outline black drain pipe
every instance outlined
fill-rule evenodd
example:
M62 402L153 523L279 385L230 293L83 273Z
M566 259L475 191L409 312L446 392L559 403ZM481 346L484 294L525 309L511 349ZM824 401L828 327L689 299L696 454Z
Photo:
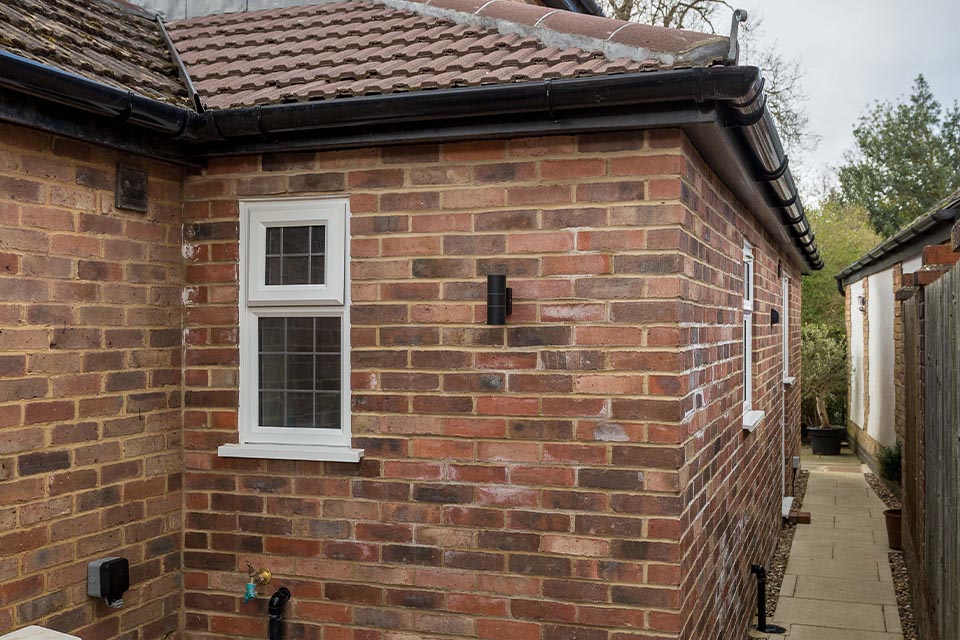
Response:
M283 640L283 630L284 608L291 597L290 591L285 587L281 586L273 595L270 599L268 604L269 628L269 640Z
M761 632L777 634L782 634L786 632L785 628L776 625L768 624L766 618L766 571L764 566L755 564L751 565L751 573L756 575L757 579L757 622L756 629Z

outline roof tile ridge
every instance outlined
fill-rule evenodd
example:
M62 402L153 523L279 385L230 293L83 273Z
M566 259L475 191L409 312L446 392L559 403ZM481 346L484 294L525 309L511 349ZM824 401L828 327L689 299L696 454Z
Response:
M535 39L545 46L566 49L574 48L599 52L612 61L624 58L639 62L656 60L664 66L693 66L727 62L726 58L729 50L729 38L721 35L699 34L702 38L677 51L667 51L648 48L642 44L644 34L673 32L689 39L697 33L600 17L571 14L566 11L530 5L510 0L368 0L394 9L446 20L462 25L492 29L504 35L512 34Z

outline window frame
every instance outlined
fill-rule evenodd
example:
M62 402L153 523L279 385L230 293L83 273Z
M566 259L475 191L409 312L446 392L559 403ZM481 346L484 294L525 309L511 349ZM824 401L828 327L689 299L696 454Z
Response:
M246 228L249 244L244 244L241 231L241 266L248 278L248 287L244 301L247 306L303 305L316 306L324 305L345 306L346 250L345 226L348 207L345 200L343 211L336 211L340 207L321 206L320 210L304 209L305 205L312 203L327 205L334 200L324 202L320 199L302 200L245 201L241 202L241 229ZM319 226L323 224L325 231L325 284L265 285L266 257L266 228L274 227Z
M239 395L238 418L239 444L222 445L217 452L224 457L271 458L295 460L359 461L363 451L351 448L349 233L350 210L348 197L247 199L240 202L238 288L239 332ZM266 427L259 424L259 320L263 317L340 317L341 380L340 429L284 427ZM314 226L322 223L326 229L325 262L325 285L259 285L265 280L266 228L278 226Z
M783 275L781 279L782 311L781 317L782 331L782 353L783 383L788 386L793 385L796 381L796 377L791 374L791 343L790 326L792 309L791 308L791 280L789 276Z
M752 244L745 239L743 249L743 284L742 301L743 323L743 385L742 426L744 430L751 432L759 425L765 415L763 411L757 411L753 409L754 402L753 387L754 383L753 366L753 316L755 309L756 290L755 285L755 263L754 248Z

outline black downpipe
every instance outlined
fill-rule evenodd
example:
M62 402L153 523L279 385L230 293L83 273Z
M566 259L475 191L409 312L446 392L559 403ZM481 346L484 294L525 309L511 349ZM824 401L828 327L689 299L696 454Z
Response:
M271 597L268 604L268 612L269 640L283 640L283 630L284 610L285 606L291 597L290 591L282 585Z
M757 624L756 628L759 632L778 634L782 634L786 632L785 628L776 625L768 624L766 618L766 571L764 566L756 564L751 565L751 573L757 576Z

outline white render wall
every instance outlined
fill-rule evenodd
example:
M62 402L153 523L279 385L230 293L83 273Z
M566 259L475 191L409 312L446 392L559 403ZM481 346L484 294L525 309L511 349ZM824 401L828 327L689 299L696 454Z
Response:
M895 304L893 285L893 268L868 276L868 342L869 369L868 376L869 410L867 418L867 430L869 435L882 445L889 446L895 444L895 412L896 408L894 322Z
M849 297L851 324L851 331L848 339L851 358L851 372L849 406L849 419L862 429L865 425L864 385L865 381L864 356L864 337L863 324L864 314L859 309L859 299L863 294L864 289L862 280L849 285Z

